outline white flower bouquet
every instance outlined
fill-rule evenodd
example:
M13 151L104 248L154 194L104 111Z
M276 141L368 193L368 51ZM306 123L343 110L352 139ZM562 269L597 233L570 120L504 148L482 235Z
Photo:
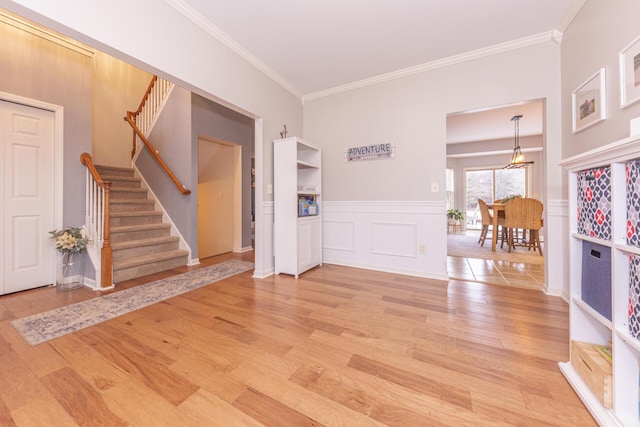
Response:
M65 253L80 253L85 250L89 240L88 236L85 235L83 227L68 227L61 230L55 230L48 232L53 236L50 238L55 240L56 249L64 254Z

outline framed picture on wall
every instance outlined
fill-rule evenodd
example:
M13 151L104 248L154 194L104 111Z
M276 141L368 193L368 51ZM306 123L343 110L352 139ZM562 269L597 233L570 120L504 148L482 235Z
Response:
M619 55L620 83L620 109L640 100L640 35L622 50Z
M601 69L590 77L576 89L572 93L573 134L581 131L588 127L593 125L602 120L606 119L605 71L605 67Z

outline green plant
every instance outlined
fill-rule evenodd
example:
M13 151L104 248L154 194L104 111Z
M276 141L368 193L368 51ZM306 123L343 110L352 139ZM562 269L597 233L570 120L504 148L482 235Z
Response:
M447 211L447 218L451 220L459 221L463 221L465 216L464 212L458 209L450 209L448 210Z

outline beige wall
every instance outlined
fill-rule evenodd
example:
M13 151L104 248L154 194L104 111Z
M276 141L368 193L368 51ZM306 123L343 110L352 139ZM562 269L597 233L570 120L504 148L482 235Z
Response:
M546 128L545 155L551 164L557 164L559 157L560 113L559 92L559 46L552 41L406 77L306 102L304 112L305 138L323 147L323 167L330 172L323 177L324 200L444 200L444 171L446 164L446 117L448 113L506 105L526 100L546 99ZM344 148L385 142L396 143L396 159L355 163L344 163ZM549 198L560 192L547 179ZM560 171L547 169L542 173L553 178L560 175ZM438 183L441 191L432 193L430 183Z
M138 107L152 78L152 74L148 73L110 56L98 51L94 54L92 88L92 156L95 163L123 167L131 167L132 131L131 126L123 120L127 111L135 111Z

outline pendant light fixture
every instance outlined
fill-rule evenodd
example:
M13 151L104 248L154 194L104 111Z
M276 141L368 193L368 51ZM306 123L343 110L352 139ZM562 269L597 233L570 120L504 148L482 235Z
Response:
M535 162L531 161L525 161L519 143L519 120L524 116L520 115L515 115L511 119L514 123L515 131L514 148L510 163L503 168L506 169L522 168Z

